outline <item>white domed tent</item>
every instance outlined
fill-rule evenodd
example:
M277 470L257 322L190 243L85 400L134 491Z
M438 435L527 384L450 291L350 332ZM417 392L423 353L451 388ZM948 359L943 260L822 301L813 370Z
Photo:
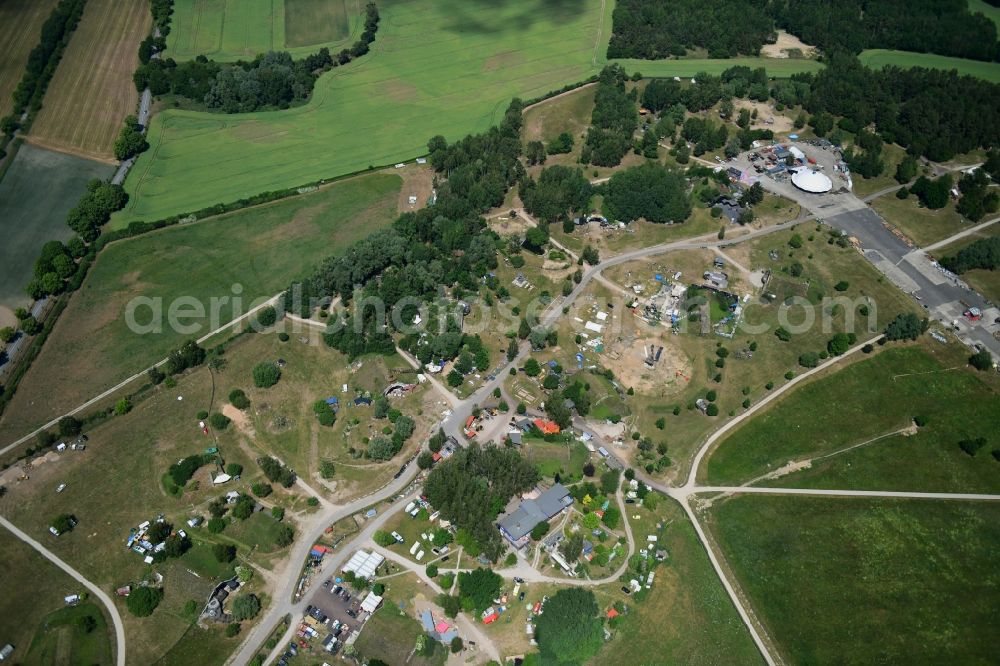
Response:
M817 171L806 169L799 169L792 177L792 183L801 190L812 193L824 193L832 190L832 182L829 177Z

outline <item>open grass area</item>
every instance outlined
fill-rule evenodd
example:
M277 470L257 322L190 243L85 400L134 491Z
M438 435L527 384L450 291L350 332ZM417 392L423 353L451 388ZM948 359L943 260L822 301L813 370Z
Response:
M652 589L628 597L620 591L621 583L600 587L600 601L609 607L614 600L621 600L630 608L619 628L613 631L614 637L595 658L593 663L648 664L756 664L762 661L750 636L718 579L689 521L678 505L659 495L656 510L626 504L634 536L645 545L647 535L659 534L657 547L667 551L668 558L656 567Z
M995 380L965 368L966 354L931 341L923 345L889 349L804 386L737 429L720 443L707 460L707 480L714 485L737 485L782 467L788 462L821 457L860 444L864 446L816 460L812 467L759 485L953 492L1000 493L999 465L989 453L1000 445L992 436L1000 425L1000 393ZM959 441L983 436L989 443L973 458L960 449ZM897 434L866 444L871 440L907 428L918 415L927 422L913 434Z
M0 533L0 579L5 581L5 592L0 599L0 634L4 643L11 643L16 649L11 659L16 663L57 663L34 658L38 653L31 643L40 641L34 637L45 635L44 623L65 611L64 597L84 590L80 585L28 546L3 529ZM102 610L89 604L79 607L91 610L100 627L86 637L95 645L103 635L105 649L110 650L109 636ZM65 647L74 648L79 643L73 633L66 628ZM89 661L84 663L110 663L110 659ZM53 627L49 633L50 637L63 631ZM27 658L30 650L33 659ZM52 641L43 641L50 646ZM19 580L26 584L15 584Z
M287 50L295 57L302 57L325 45L335 51L347 44L352 28L360 25L361 4L356 0L176 0L171 21L171 31L167 38L167 56L186 61L202 54L217 61L249 60L259 53Z
M30 51L38 44L42 25L59 0L7 0L0 4L0 118L11 113L12 104L11 95L19 83L24 73Z
M852 191L859 197L863 198L885 189L899 185L894 176L898 165L906 155L905 150L896 144L888 144L883 147L882 158L885 165L882 174L873 178L865 178L857 174L852 174ZM893 197L895 194L888 194L883 197Z
M540 140L547 144L564 132L569 133L574 139L574 147L577 147L590 124L597 87L592 84L539 103L525 111L522 133L526 141Z
M132 79L132 74L138 64L137 46L149 33L152 20L147 3L139 2L122 3L115 0L89 0L81 20L47 89L43 106L31 128L31 140L45 146L91 158L115 163L113 147L125 116L137 113L139 97Z
M418 621L392 605L384 605L370 618L355 646L359 654L366 660L381 659L384 663L393 664L407 663L419 666L429 666L433 664L444 664L447 657L447 649L438 645L432 658L426 658L416 655L409 659L417 639L423 632L422 626Z
M989 4L983 0L968 0L969 11L975 13L981 13L994 22L1000 31L1000 8Z
M865 65L872 68L882 68L888 66L894 66L902 68L921 67L933 69L957 70L960 75L969 75L995 83L1000 82L1000 64L975 60L944 56L933 54L884 49L870 49L862 52L859 56L860 61Z
M1000 303L1000 271L996 270L976 269L962 273L961 278L974 289L994 303ZM950 244L933 251L933 256L938 259L948 256L952 256L965 247L980 239L996 236L1000 236L1000 224L994 223L988 227L964 237Z
M1000 583L990 573L1000 541L1000 504L929 501L794 497L742 496L725 500L709 513L713 533L752 606L787 663L992 663L999 647L995 631L995 612L1000 600Z
M336 183L317 192L191 224L178 226L109 245L101 254L53 332L0 421L0 434L7 436L25 432L159 360L186 339L203 335L249 309L253 300L269 298L327 256L344 250L348 245L395 220L400 180L396 175L375 174ZM125 315L128 302L137 297L162 299L164 315L162 331L139 335L130 330ZM173 330L165 313L170 304L183 296L203 304L203 314L190 320L195 327L186 331ZM212 320L211 299L236 298L220 303L215 324ZM141 308L138 321L148 324L149 308Z
M567 443L552 443L536 438L526 437L522 449L522 455L536 466L543 477L553 477L558 474L564 484L582 478L582 469L585 463L591 458L591 454L582 443L575 441Z
M86 190L86 183L93 178L106 178L114 169L108 165L65 154L47 150L23 143L0 185L0 233L4 239L0 246L0 307L13 308L31 303L23 289L33 276L33 266L44 243L51 240L66 240L74 234L66 223L66 216Z
M108 625L100 607L96 603L86 602L75 606L62 608L47 615L43 618L28 650L24 663L51 664L110 664L112 660L112 647L108 631ZM88 632L80 625L88 617L92 618L95 624L94 628Z
M914 303L882 277L857 251L828 243L828 229L805 222L794 228L724 249L732 293L751 296L744 304L743 324L731 340L701 329L701 322L687 322L677 335L671 333L669 323L651 326L623 307L626 301L598 283L580 299L584 313L572 312L559 323L561 347L556 358L566 367L575 367L574 355L579 350L587 361L612 370L623 389L633 388L635 394L623 396L629 409L621 413L626 427L608 428L607 436L625 436L625 447L615 451L632 460L637 454L633 431L650 438L656 448L665 443L672 466L662 471L668 481L686 474L690 459L700 442L727 418L742 413L745 400L752 405L786 382L785 372L801 373L798 358L805 351L824 351L834 332L852 330L861 340L873 336L900 312L914 311ZM669 277L680 271L679 284L699 284L702 272L711 268L715 255L707 250L683 250L625 264L606 270L607 277L628 290L637 283L643 287L640 306L660 290L655 274ZM608 311L607 329L602 334L606 350L599 354L591 347L569 343L584 326L573 317L594 320L593 307ZM764 291L776 293L773 301L763 298L737 264L752 270L770 270L774 274ZM720 415L711 418L695 408L696 399L705 397L714 390ZM643 364L645 345L664 346L663 358L651 369ZM775 336L775 329L803 324L786 343ZM785 306L785 298L793 296L806 297L813 320L802 305ZM796 233L802 238L803 247L795 250L787 244ZM792 277L788 270L796 263L802 264L802 276ZM717 366L720 345L729 352L721 368ZM833 286L843 279L849 282L847 292L837 292ZM608 417L595 406L591 416L596 420ZM827 299L847 297L848 305ZM861 315L861 306L868 307L870 318ZM616 303L610 311L604 303Z
M238 558L259 570L276 569L287 549L275 549L273 538L274 519L267 512L255 515L243 523L233 519L218 536L209 532L205 526L190 528L185 521L192 516L209 517L208 502L230 490L249 492L250 485L263 479L247 432L232 424L225 430L204 435L198 426L198 410L218 410L231 387L251 385L248 368L269 352L238 341L229 349L227 366L214 376L204 366L182 377L173 390L161 385L136 404L131 412L91 429L85 452L66 452L45 463L34 462L26 481L7 483L8 494L0 500L0 511L103 589L111 590L123 584L151 580L154 572L163 575L164 600L151 618L134 618L117 599L125 623L129 664L149 664L176 648L182 655L166 663L191 663L188 641L208 655L226 654L233 644L220 631L202 632L190 628L195 618L183 610L192 598L200 608L217 581L231 575L232 565L217 562L211 549L215 542L237 545ZM162 564L145 565L141 556L124 548L129 529L162 513L176 527L185 529L194 542L193 548L178 559L169 559ZM166 493L160 480L171 464L183 457L203 452L207 446L217 446L225 462L243 465L241 481L213 487L216 465L201 466L179 496ZM295 486L289 491L279 487L262 503L286 508L285 521L293 525L302 512L304 493ZM75 515L80 524L72 531L57 538L48 533L48 523L63 511ZM251 581L249 591L261 594L269 581L260 573ZM248 390L255 407L263 401L258 394ZM53 489L62 482L67 488L57 495ZM201 663L222 663L222 657Z
M511 97L531 98L592 75L600 69L609 33L612 4L564 3L524 0L499 5L488 0L428 2L387 0L379 4L382 21L372 52L347 66L334 69L319 79L309 104L285 111L244 114L237 117L178 110L163 111L154 119L150 132L151 150L141 156L126 186L133 198L118 220L152 219L281 187L293 186L378 165L391 164L425 153L427 139L441 133L453 140L497 122ZM737 64L764 65L780 76L818 67L813 61L754 59L715 61L668 61L661 64L643 62L640 69L654 73L695 73L708 69L717 72ZM387 122L387 104L391 105L391 123Z
M871 205L889 224L895 227L912 240L918 248L942 240L968 228L972 225L955 210L955 201L950 201L943 209L933 210L923 207L914 195L900 201L895 195L887 195L874 200Z

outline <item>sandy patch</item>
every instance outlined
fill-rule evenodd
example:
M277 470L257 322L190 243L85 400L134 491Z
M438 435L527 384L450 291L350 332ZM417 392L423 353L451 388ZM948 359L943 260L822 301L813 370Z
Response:
M775 133L785 133L793 131L793 119L776 112L771 104L746 100L740 100L736 107L735 113L738 115L739 109L746 108L752 112L756 110L758 114L757 118L751 122L752 128L759 129L769 129Z
M523 235L527 230L533 226L519 216L509 217L507 213L502 213L497 217L489 219L488 224L490 228L501 236L516 235Z
M9 326L15 328L17 327L18 321L11 308L4 306L0 306L0 329Z
M612 344L606 357L611 357L604 363L613 369L622 386L631 387L638 393L660 396L672 394L684 389L687 385L686 378L691 376L692 365L690 358L665 335L628 339L624 339L620 343ZM652 347L664 347L659 360L651 367L644 363Z
M231 419L238 430L252 439L255 437L255 432L246 413L238 409L231 404L225 404L221 411L223 415Z
M795 36L788 33L783 30L777 30L777 41L773 44L766 44L761 49L761 55L765 57L778 58L790 58L788 51L791 49L797 49L802 52L802 57L808 58L813 56L815 52L815 48L804 43Z
M409 164L401 169L392 169L391 172L401 177L403 182L398 199L397 210L401 213L417 210L427 206L433 192L434 171L430 165ZM415 202L411 203L411 197L416 197Z

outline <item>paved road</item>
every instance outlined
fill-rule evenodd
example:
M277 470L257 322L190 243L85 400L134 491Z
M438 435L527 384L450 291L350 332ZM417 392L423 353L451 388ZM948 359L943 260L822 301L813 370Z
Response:
M0 516L0 524L8 530L17 538L31 547L67 574L86 587L93 596L100 600L105 607L114 627L116 646L116 666L125 666L125 634L123 622L116 606L110 596L37 541L14 525L4 517Z

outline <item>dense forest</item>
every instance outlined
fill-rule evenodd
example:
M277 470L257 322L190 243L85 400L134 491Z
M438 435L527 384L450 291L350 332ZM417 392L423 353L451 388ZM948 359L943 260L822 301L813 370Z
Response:
M259 55L251 61L221 64L201 56L191 61L179 63L170 58L150 59L148 55L155 49L160 38L144 42L140 49L140 59L142 63L132 76L137 90L142 91L148 86L153 94L158 96L170 93L227 113L249 112L266 108L288 108L291 104L307 100L319 75L333 67L340 66L367 53L378 29L379 15L375 3L369 3L366 8L365 29L360 38L350 49L344 49L334 56L326 47L300 60L294 60L288 52L270 52Z
M1000 54L996 26L982 14L969 12L966 0L752 0L620 0L613 13L613 32L608 49L608 57L654 59L685 55L691 48L707 49L709 57L718 58L757 54L762 45L772 39L776 28L781 28L810 44L829 52L844 50L854 53L870 48L897 49L984 60L999 60Z
M943 258L939 261L944 267L953 272L960 274L973 269L995 270L1000 269L1000 237L992 237L978 240L959 251L956 255Z
M603 69L599 77L591 123L581 155L581 162L602 166L617 166L633 144L633 135L638 125L637 88L627 92L625 83L629 78L620 66L613 65Z
M495 524L497 517L512 497L533 487L539 480L537 469L512 449L491 446L482 448L474 442L466 449L460 448L454 455L434 468L424 484L424 491L430 503L440 511L444 517L470 533L487 557L494 561L503 551L503 542Z
M607 51L608 58L627 58L660 59L672 56L683 56L690 49L705 48L711 58L726 58L741 55L756 55L761 47L774 33L773 19L766 12L767 0L619 0L613 12L613 31Z

